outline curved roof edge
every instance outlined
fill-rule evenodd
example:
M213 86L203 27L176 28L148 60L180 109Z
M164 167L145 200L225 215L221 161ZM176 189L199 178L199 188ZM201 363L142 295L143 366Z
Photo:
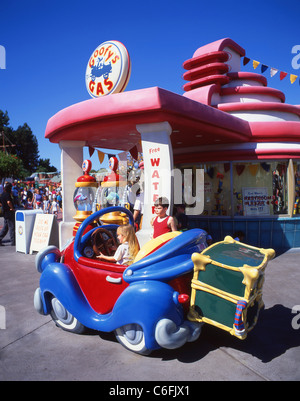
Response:
M248 122L206 105L166 90L156 87L114 94L105 97L84 101L65 108L49 119L46 129L45 137L51 141L57 143L63 140L86 141L87 145L122 150L131 149L135 143L139 142L140 136L136 128L136 124L141 124L168 121L173 129L174 147L180 142L191 143L195 137L201 138L202 143L214 135L221 140L227 142L232 141L243 142L251 136Z
M216 51L223 51L225 47L227 47L231 48L237 52L241 56L245 56L245 50L239 45L231 39L229 38L225 38L221 39L203 46L197 49L194 54L193 57L197 57L204 54Z

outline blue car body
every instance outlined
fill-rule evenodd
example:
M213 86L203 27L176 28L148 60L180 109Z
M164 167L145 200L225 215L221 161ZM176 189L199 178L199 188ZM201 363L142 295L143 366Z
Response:
M74 266L79 270L84 248L92 233L97 227L85 233L85 231L89 224L104 214L113 211L120 211L127 214L131 223L133 222L131 213L126 209L119 207L113 207L96 212L82 223L72 244L74 256L72 263L67 263L63 253L61 254L56 247L47 248L38 254L36 263L37 269L41 272L40 285L35 294L35 307L42 315L50 314L53 306L52 299L57 299L62 307L72 316L85 327L102 332L110 332L122 327L128 328L128 325L134 325L141 328L144 335L145 347L148 352L161 347L172 348L177 348L186 342L195 340L200 334L200 323L190 322L185 319L183 306L180 302L179 292L175 290L170 284L172 280L184 277L193 271L193 263L190 256L195 252L199 252L205 241L205 231L198 229L193 229L182 233L169 241L152 253L129 266L125 267L120 278L116 279L116 286L124 284L124 289L117 298L112 310L108 313L102 314L93 309L90 303L88 294L84 293L76 276ZM106 227L114 228L114 224Z

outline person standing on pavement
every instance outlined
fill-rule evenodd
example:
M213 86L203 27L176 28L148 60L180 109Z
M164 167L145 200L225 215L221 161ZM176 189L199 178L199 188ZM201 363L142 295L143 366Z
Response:
M136 232L142 228L142 224L144 208L144 191L141 192L140 188L139 188L136 194L136 200L133 208L134 210L133 215ZM142 190L144 186L143 184L145 183L142 183Z
M34 198L34 208L37 209L42 209L43 205L43 198L40 192L40 189L36 189L35 191Z
M0 246L3 246L2 241L3 239L6 235L9 230L11 245L15 247L15 212L12 195L11 193L12 189L12 184L10 183L6 183L4 190L0 198L0 200L3 209L4 225L0 233Z
M56 196L53 196L53 198L50 208L50 213L55 215L58 216L59 206L58 202L56 200Z
M13 202L15 207L18 207L19 205L19 194L17 184L14 184L12 187L12 196Z
M154 230L153 233L153 238L155 238L163 234L173 231L177 231L177 227L175 223L174 218L171 216L167 215L167 211L169 206L169 200L165 197L160 197L158 198L157 198L154 204L154 211L156 215L156 217L151 219L151 226L152 224Z

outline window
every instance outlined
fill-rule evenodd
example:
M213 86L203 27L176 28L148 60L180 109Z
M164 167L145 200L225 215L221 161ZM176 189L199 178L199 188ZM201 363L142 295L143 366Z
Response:
M269 161L225 162L216 162L193 165L194 168L200 168L204 170L204 210L201 216L251 216L262 217L284 215L288 213L288 181L287 183L289 161L285 160ZM295 198L296 213L300 215L300 160L294 168L295 172L296 190ZM192 168L192 166L184 166L184 168Z
M233 163L233 175L234 215L253 216L268 216L288 213L287 192L287 175L288 161L272 161L270 162L253 162Z
M231 189L230 180L230 163L214 163L212 164L205 164L199 167L204 168L204 209L203 214L213 216L231 216L231 194L230 187Z

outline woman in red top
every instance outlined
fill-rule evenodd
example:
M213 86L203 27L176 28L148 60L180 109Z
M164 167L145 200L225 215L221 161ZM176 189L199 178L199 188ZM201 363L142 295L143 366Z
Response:
M151 220L151 225L153 226L154 230L153 234L153 238L155 238L159 236L168 232L175 231L177 230L173 217L167 215L167 210L169 206L169 202L167 198L163 197L159 197L155 202L154 206L155 214L158 215Z

